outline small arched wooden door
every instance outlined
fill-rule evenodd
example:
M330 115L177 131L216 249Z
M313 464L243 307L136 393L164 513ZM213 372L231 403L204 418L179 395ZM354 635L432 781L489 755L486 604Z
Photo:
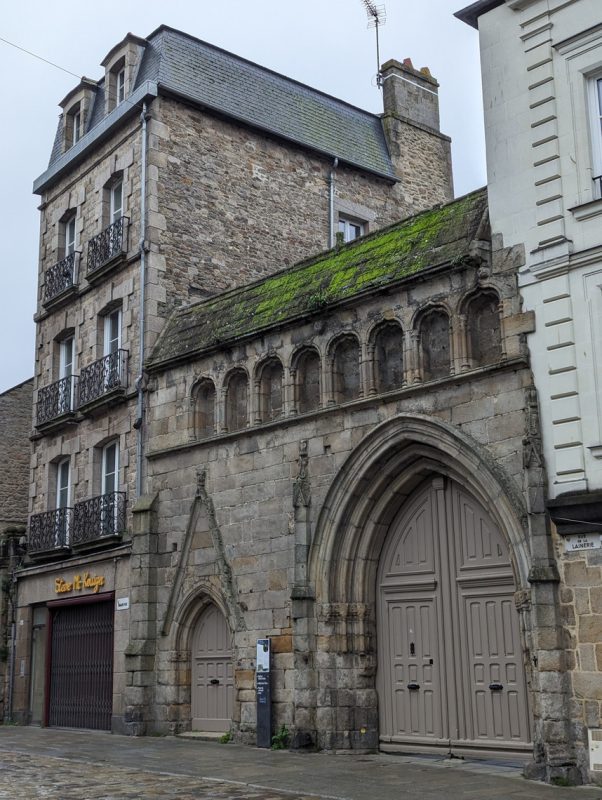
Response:
M215 605L211 604L203 611L196 624L192 638L191 702L192 722L192 729L198 731L229 731L232 717L234 690L231 637L226 618Z
M442 749L454 751L520 751L529 749L530 733L525 677L518 614L514 602L514 579L506 542L485 509L457 483L439 476L429 480L410 497L391 525L379 565L377 590L379 667L378 674L380 732L383 749Z

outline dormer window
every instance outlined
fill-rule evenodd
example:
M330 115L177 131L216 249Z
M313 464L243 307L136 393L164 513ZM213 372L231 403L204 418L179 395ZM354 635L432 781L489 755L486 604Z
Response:
M116 82L117 92L117 104L120 104L125 98L125 68L122 68L117 74Z
M147 44L146 40L128 33L124 39L113 47L101 63L105 70L104 94L105 98L105 114L109 114L118 106L123 103L132 92L135 86L137 70Z
M125 100L127 88L127 66L125 57L121 56L111 67L106 74L106 92L107 112L111 111L118 106Z
M81 138L83 134L83 125L82 112L80 103L76 103L67 113L65 119L65 140L67 149L75 145Z
M81 137L81 113L78 109L73 115L73 144L77 143Z

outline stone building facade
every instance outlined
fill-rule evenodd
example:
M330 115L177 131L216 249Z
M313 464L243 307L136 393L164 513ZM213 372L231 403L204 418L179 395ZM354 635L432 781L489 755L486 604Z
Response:
M575 738L569 641L573 595L560 580L548 516L537 398L526 347L536 316L522 305L516 276L525 265L525 249L491 233L486 190L452 201L448 139L439 132L436 81L407 62L388 61L382 68L384 114L371 115L164 26L143 40L130 34L104 58L105 79L82 81L65 99L49 170L34 183L42 198L34 425L27 563L19 570L13 718L19 722L101 729L133 734L228 731L244 742L256 737L256 641L271 640L273 723L287 728L293 747L517 755L531 760L531 775L578 782L588 778L583 758L584 731Z
M542 436L548 484L547 493L561 586L561 613L565 632L566 664L573 697L569 733L576 743L581 770L602 774L602 756L595 754L602 740L602 396L599 388L602 377L602 240L600 224L602 209L602 36L599 3L580 0L573 2L477 2L459 15L478 27L481 47L491 223L494 234L502 234L506 245L525 245L525 263L519 271L519 284L526 309L534 311L537 325L527 338L533 372L542 408ZM508 83L514 87L512 93L504 93Z
M391 61L382 68L387 79L383 115L373 115L172 29L163 26L145 39L128 34L103 60L104 76L99 82L85 78L65 97L48 169L33 184L41 199L41 220L32 453L29 486L28 562L18 571L19 619L11 656L19 666L13 686L12 718L20 721L119 729L126 727L125 692L133 658L143 659L135 675L148 673L148 660L135 644L148 620L129 611L129 606L153 595L146 582L132 584L132 568L149 563L133 534L144 515L149 395L144 362L169 316L179 306L261 277L335 243L335 232L347 240L453 196L449 139L439 131L436 80L409 64ZM73 630L90 648L71 648ZM79 702L92 691L93 709ZM407 103L408 91L423 99ZM79 675L75 688L68 675Z
M14 590L12 576L22 554L22 544L26 531L28 504L27 492L30 458L31 406L34 380L30 379L0 394L0 462L2 466L2 476L0 480L0 694L0 718L4 719L10 667L9 632L13 619Z

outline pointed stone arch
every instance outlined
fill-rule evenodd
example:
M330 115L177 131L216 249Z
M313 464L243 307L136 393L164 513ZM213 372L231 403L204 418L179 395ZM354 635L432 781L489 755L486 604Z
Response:
M394 514L406 497L428 475L439 474L455 479L467 488L491 515L507 540L517 589L528 589L530 558L527 543L527 511L523 497L511 478L500 468L486 449L471 437L445 422L420 414L403 414L378 426L347 459L330 488L318 519L309 559L309 573L317 603L373 603L376 571L385 536Z

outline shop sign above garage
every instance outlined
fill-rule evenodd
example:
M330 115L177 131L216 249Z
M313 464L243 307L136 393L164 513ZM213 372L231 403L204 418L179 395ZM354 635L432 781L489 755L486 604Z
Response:
M100 588L105 587L105 577L101 575L93 575L87 572L74 575L70 582L61 577L55 578L55 593L60 595L76 592L80 592L86 590L91 590L95 594L99 592Z

